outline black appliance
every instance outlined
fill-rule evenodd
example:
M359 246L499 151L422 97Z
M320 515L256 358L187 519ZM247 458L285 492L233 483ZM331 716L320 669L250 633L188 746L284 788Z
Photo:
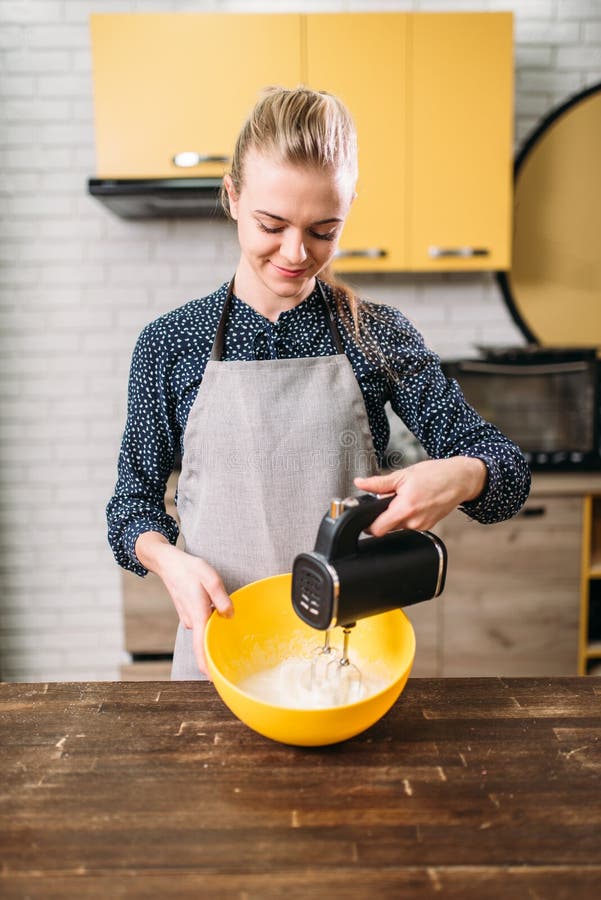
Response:
M225 214L220 202L221 178L172 178L150 179L106 179L90 178L88 182L88 191L112 211L123 218L143 219L152 218L189 218L193 217L224 218Z
M596 348L551 348L529 345L524 347L482 349L480 358L446 361L443 365L446 375L457 380L467 401L486 419L495 425L521 448L533 470L601 470L601 367Z
M351 627L359 619L397 608L408 606L438 596L443 589L446 571L447 556L444 544L436 535L426 531L404 530L390 532L382 537L366 537L359 539L361 534L390 503L394 495L381 497L370 493L332 501L329 512L323 517L313 551L296 555L292 570L292 602L294 610L304 622L319 630L328 630L336 626Z

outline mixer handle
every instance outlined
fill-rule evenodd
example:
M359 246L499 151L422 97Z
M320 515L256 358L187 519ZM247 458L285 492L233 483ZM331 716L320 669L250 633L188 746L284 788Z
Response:
M330 562L355 553L359 536L390 504L396 495L394 494L382 497L372 493L364 493L338 501L333 501L329 512L322 518L316 541L314 551L322 555Z

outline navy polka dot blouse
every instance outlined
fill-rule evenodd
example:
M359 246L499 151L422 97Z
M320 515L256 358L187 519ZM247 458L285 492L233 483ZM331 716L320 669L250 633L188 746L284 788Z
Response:
M142 331L133 353L128 394L128 414L119 458L116 490L107 507L110 544L118 564L141 575L147 574L133 552L138 535L150 530L161 532L174 544L178 534L176 522L164 511L165 486L183 442L185 426L209 358L228 286L227 282L206 298L196 299L158 318ZM433 459L461 455L482 458L488 469L488 483L482 495L461 508L480 523L492 523L511 517L521 508L528 494L531 475L520 449L466 403L456 382L445 378L438 357L426 347L422 337L398 309L366 301L371 333L389 366L365 353L337 316L331 288L322 283L340 331L346 353L363 394L377 457L382 461L389 438L389 424L385 409L387 401ZM227 324L223 360L245 360L323 356L336 353L318 288L300 304L281 313L274 324L234 295Z

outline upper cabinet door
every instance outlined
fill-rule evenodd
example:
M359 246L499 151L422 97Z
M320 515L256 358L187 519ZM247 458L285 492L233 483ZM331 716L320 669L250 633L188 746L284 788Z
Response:
M356 198L341 237L336 268L345 271L383 271L407 268L405 221L405 117L407 16L400 14L357 14L306 15L306 82L310 87L335 93L347 104L356 123L359 143L359 178Z
M510 260L510 206L512 175L512 108L513 92L512 17L510 13L459 14L422 13L411 16L410 46L412 58L409 127L411 154L409 162L409 204L410 268L415 270L494 269L508 268Z
M183 13L161 14L93 14L91 20L94 75L97 160L97 175L101 178L136 178L221 176L227 167L239 128L264 87L274 84L297 85L301 76L301 17L297 15L230 15ZM196 165L180 167L173 160L180 154L198 154ZM195 162L195 156L177 157L184 163Z

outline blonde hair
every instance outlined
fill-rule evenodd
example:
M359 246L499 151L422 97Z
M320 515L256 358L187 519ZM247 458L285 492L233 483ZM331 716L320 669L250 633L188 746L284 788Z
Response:
M238 196L244 182L244 163L250 149L271 157L279 163L329 169L338 175L347 178L352 189L356 183L358 171L357 135L353 120L346 106L336 96L324 91L316 91L302 86L292 89L274 87L266 89L246 120L236 141L229 174L235 192ZM335 276L329 265L318 276L331 287L341 320L359 336L359 319L360 301L351 288ZM221 202L227 215L231 217L227 190L222 185Z

